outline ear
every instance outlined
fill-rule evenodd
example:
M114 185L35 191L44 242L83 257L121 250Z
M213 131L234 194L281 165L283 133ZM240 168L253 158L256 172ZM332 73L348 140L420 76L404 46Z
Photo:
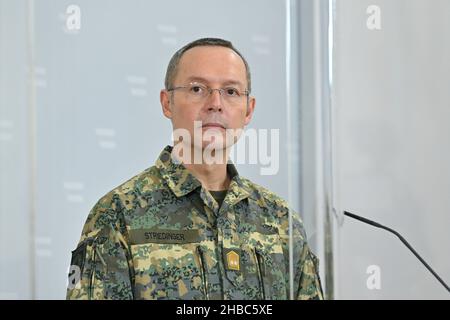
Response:
M253 97L249 97L249 100L247 108L246 113L244 124L244 125L248 125L250 122L252 118L253 114L256 104L256 99Z
M172 113L170 101L171 95L166 89L164 89L160 91L160 101L162 108L163 113L167 118L171 119L172 117Z

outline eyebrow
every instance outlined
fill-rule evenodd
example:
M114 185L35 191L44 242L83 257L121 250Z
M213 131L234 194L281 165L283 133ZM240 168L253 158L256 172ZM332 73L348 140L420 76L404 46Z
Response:
M192 76L187 79L189 81L198 81L204 83L208 83L210 82L206 79L202 77L196 76ZM225 85L232 85L234 84L243 86L245 85L241 82L237 80L228 79L230 80L226 80L222 83Z

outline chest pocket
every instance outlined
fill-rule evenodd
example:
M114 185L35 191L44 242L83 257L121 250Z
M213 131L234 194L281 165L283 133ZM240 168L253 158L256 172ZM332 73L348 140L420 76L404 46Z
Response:
M203 264L202 257L199 251L200 242L180 243L159 243L162 242L171 242L166 239L148 238L138 241L131 245L131 251L135 274L134 295L136 299L205 299L205 270ZM191 237L189 241L198 240ZM183 242L189 239L182 239Z
M282 299L287 299L287 281L286 258L283 253L281 240L278 234L265 234L253 232L243 239L244 243L242 247L243 251L243 263L245 267L243 277L247 279L249 286L258 288L259 295L255 299L269 299L273 300Z

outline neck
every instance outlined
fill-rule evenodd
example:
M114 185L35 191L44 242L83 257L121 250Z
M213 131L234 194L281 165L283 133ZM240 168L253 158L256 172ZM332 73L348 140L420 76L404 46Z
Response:
M227 175L226 164L213 164L209 165L205 164L184 164L185 167L201 182L203 187L208 190L216 191L221 190L227 190L231 181Z
M227 173L227 161L230 150L224 149L221 154L220 159L212 163L211 160L205 159L203 153L203 149L201 152L202 156L200 161L194 158L194 146L191 149L191 156L187 158L183 151L181 158L175 151L175 155L183 164L202 184L205 189L213 191L223 190L227 190L231 182L231 180ZM176 149L174 145L174 151Z

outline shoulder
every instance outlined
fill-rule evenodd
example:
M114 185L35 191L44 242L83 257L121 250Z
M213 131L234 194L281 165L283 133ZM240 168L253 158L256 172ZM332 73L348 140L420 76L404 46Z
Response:
M116 225L120 224L121 215L129 208L137 205L142 199L142 195L150 193L155 190L163 188L163 182L159 170L156 166L152 166L122 183L101 197L94 205L89 214L83 229L83 235L94 232L107 226Z
M250 180L246 178L240 177L243 184L244 189L245 189L250 193L250 197L258 201L259 206L263 206L279 211L278 213L281 215L287 214L289 208L289 204L281 197L267 188L255 183Z
M248 179L241 177L241 180L245 189L250 192L250 196L260 207L264 208L263 210L272 218L276 219L279 229L280 235L287 235L289 227L289 216L291 213L294 230L294 232L303 238L306 238L306 234L303 223L299 213L292 209L287 201L267 188L255 183Z

